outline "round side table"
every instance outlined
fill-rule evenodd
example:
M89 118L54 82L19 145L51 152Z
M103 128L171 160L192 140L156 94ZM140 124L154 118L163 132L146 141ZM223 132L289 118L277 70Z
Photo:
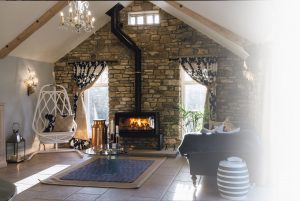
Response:
M7 181L0 179L0 196L1 200L10 201L12 201L15 196L17 192L16 186L13 184Z
M235 157L230 157L226 160L220 161L219 164L217 175L217 183L219 192L222 197L226 199L233 200L241 200L245 199L248 193L250 187L250 183L248 169L246 163L241 158Z

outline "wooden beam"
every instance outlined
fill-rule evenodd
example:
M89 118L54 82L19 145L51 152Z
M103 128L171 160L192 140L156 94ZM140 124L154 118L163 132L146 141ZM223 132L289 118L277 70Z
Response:
M54 16L65 7L68 3L68 1L59 1L53 6L43 14L29 26L14 39L10 42L4 47L0 50L0 58L4 58L5 57L19 45L29 37L36 31L46 23Z
M240 46L244 46L246 44L250 44L250 41L233 32L218 24L199 14L188 8L183 6L182 4L178 3L175 1L166 1L168 4L184 13L184 14L189 16L206 26L218 33L229 40L230 40L240 45Z

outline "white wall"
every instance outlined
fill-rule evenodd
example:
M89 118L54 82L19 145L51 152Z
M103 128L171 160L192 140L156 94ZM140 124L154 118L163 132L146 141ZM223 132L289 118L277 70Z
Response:
M31 128L31 124L39 90L42 85L53 82L52 71L53 73L53 64L46 63L29 60L24 59L16 57L9 56L5 58L0 60L0 103L5 103L5 112L4 116L5 120L5 126L6 138L12 134L12 130L11 128L13 122L19 122L22 128L21 130L21 134L26 141L26 154L30 153L37 148L37 141L35 140L35 136ZM27 97L27 90L24 81L28 74L28 68L35 72L39 81L36 92Z

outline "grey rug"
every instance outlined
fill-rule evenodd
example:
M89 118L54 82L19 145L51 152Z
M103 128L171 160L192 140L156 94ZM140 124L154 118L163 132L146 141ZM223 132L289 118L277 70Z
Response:
M116 159L109 159L101 157L94 157L84 162L74 166L72 166L46 179L40 182L46 184L79 186L100 187L125 188L139 188L155 171L164 161L167 158L137 157L119 157Z

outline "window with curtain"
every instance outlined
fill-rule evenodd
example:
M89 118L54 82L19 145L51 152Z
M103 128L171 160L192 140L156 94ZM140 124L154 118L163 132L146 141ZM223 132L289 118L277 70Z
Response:
M84 92L87 117L88 127L88 133L90 138L91 136L92 131L91 128L94 119L108 119L108 108L109 110L108 103L108 69L107 66L93 86Z
M181 79L182 107L184 110L186 112L193 112L193 114L191 113L190 114L188 119L183 119L182 126L182 130L183 134L190 132L196 132L201 126L192 125L196 122L193 122L192 117L193 116L197 115L196 112L200 112L204 113L206 96L207 92L207 88L193 80L181 67ZM197 122L202 125L202 120Z

